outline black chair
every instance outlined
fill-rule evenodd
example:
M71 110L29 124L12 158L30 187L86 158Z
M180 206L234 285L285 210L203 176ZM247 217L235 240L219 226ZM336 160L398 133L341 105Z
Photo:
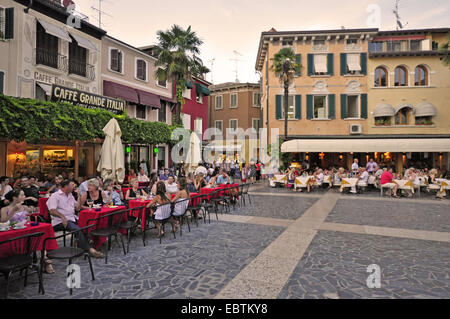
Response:
M244 205L246 205L245 198L246 195L250 204L251 204L251 200L250 196L248 192L249 192L250 185L252 184L249 183L245 183L247 184L244 184L242 193L242 197Z
M129 253L129 247L131 239L131 233L134 233L138 227L140 223L141 219L141 211L145 208L143 207L138 207L130 209L126 210L127 216L127 221L122 222L119 227L121 229L125 229L127 232L127 253ZM137 214L140 217L136 217Z
M191 199L183 199L174 203L174 206L172 216L175 220L179 222L180 232L180 236L182 236L182 228L184 220L186 220L188 227L190 233L190 227L189 220L186 213L187 213L188 209L189 203Z
M107 264L108 256L108 252L111 248L111 237L114 236L119 246L118 237L120 237L124 254L126 256L126 251L124 243L122 234L119 232L120 226L122 222L123 217L126 213L126 211L123 210L111 213L92 219L88 220L87 225L91 225L92 222L96 226L93 230L89 232L90 236L99 237L107 237L107 246L105 256L105 264ZM108 219L108 226L104 228L97 228L97 223L104 219Z
M222 207L221 211L222 215L224 210L225 210L225 212L229 211L229 204L227 200L226 199L226 193L225 189L221 189L216 191L211 195L210 200L214 205L215 212L219 210L219 207Z
M83 256L88 259L89 264L92 278L93 282L95 279L94 272L91 259L89 252L78 247L74 243L74 238L76 234L83 233L87 236L87 231L96 225L90 225L74 231L69 232L65 231L62 235L45 239L43 245L43 251L45 251L48 240L57 240L63 237L63 247L53 250L47 251L47 258L51 259L68 260L71 266L73 259ZM40 275L42 279L42 274L45 264L45 257L43 254L41 258ZM70 236L70 246L66 247L66 237ZM42 283L42 294L45 294L44 286ZM70 295L72 295L74 289L70 288Z
M194 205L190 205L187 207L187 211L189 211L191 215L191 219L195 220L196 225L198 228L198 218L200 213L202 213L204 221L205 221L206 224L206 210L204 206L202 205L201 204L201 198L207 198L208 195L199 195L194 198L200 198L199 202Z
M164 227L166 223L172 220L172 204L173 203L169 202L168 203L154 206L155 211L151 219L152 221L160 223L162 228L163 234L159 236L160 241L160 245L162 242L162 238L164 235ZM159 212L161 216L160 218L156 218L156 214ZM174 238L176 239L175 231L173 231Z
M39 232L10 239L0 242L0 247L7 245L10 247L1 250L8 251L7 256L0 259L0 272L5 276L6 282L5 299L7 299L10 280L13 273L19 271L22 273L25 269L24 284L25 288L27 284L28 271L31 266L33 266L35 260L37 260L36 253L41 238L44 234L43 232ZM37 272L39 280L39 292L43 287L41 271L37 268Z
M208 214L208 219L210 224L210 215L213 211L215 213L217 221L218 219L218 215L215 204L209 201L208 196L209 195L200 195L200 199L199 207L200 205L203 209L204 215ZM206 215L204 220L205 222L206 224Z

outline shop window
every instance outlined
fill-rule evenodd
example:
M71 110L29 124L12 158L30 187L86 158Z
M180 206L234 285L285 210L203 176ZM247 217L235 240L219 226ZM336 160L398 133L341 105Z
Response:
M146 118L146 107L147 106L138 104L137 106L136 104L136 118L145 120Z

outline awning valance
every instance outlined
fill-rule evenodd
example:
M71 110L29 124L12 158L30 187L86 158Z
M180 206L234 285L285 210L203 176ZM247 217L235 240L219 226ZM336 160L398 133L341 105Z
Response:
M206 96L209 96L210 94L210 90L205 86L199 83L197 83L195 84L196 88L197 95L202 94Z
M79 46L91 51L97 51L97 49L95 45L89 40L73 32L69 32L71 36L75 39Z
M41 19L37 19L40 25L44 28L46 33L47 33L68 42L72 42L72 40L69 35L67 31L62 28L45 21Z
M378 139L298 139L284 142L281 147L281 152L330 152L328 153L351 152L450 152L450 138L434 138L412 139L391 139Z
M104 81L103 89L104 95L116 98L121 98L125 100L126 101L134 103L139 104L139 99L138 94L136 90L130 87L113 82L108 81Z
M48 84L45 84L40 82L36 82L36 84L44 90L47 96L51 96L51 94L52 86Z
M392 105L386 103L377 104L373 112L373 116L376 117L387 117L394 116L395 114L395 110Z
M147 106L160 109L161 107L160 99L159 96L151 93L136 89L137 92L139 97L139 103Z
M428 102L422 102L417 105L416 108L415 116L417 117L428 116L435 116L437 115L437 111L433 104L432 104Z
M188 89L192 89L193 87L193 86L192 82L189 81L185 81L186 88Z

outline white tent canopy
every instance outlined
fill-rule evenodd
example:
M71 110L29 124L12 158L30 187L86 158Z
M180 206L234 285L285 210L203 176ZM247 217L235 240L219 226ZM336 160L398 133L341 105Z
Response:
M378 139L302 139L291 140L283 143L281 147L281 152L327 152L331 153L346 152L450 152L450 140L449 138L399 139L383 139Z
M97 171L101 172L101 177L104 179L111 179L116 180L121 183L123 182L125 176L124 153L123 147L121 139L122 133L117 120L113 118L107 124L103 129L105 135L105 139L101 151L101 157L97 169Z

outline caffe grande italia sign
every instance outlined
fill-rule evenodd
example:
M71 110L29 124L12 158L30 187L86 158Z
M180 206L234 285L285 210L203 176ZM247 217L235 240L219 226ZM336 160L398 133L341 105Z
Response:
M56 101L60 101L67 102L72 104L89 108L98 108L105 109L111 112L118 114L123 112L125 108L125 103L124 101L108 97L94 94L87 92L80 91L76 89L68 88L53 84L52 87L51 96L52 100Z

